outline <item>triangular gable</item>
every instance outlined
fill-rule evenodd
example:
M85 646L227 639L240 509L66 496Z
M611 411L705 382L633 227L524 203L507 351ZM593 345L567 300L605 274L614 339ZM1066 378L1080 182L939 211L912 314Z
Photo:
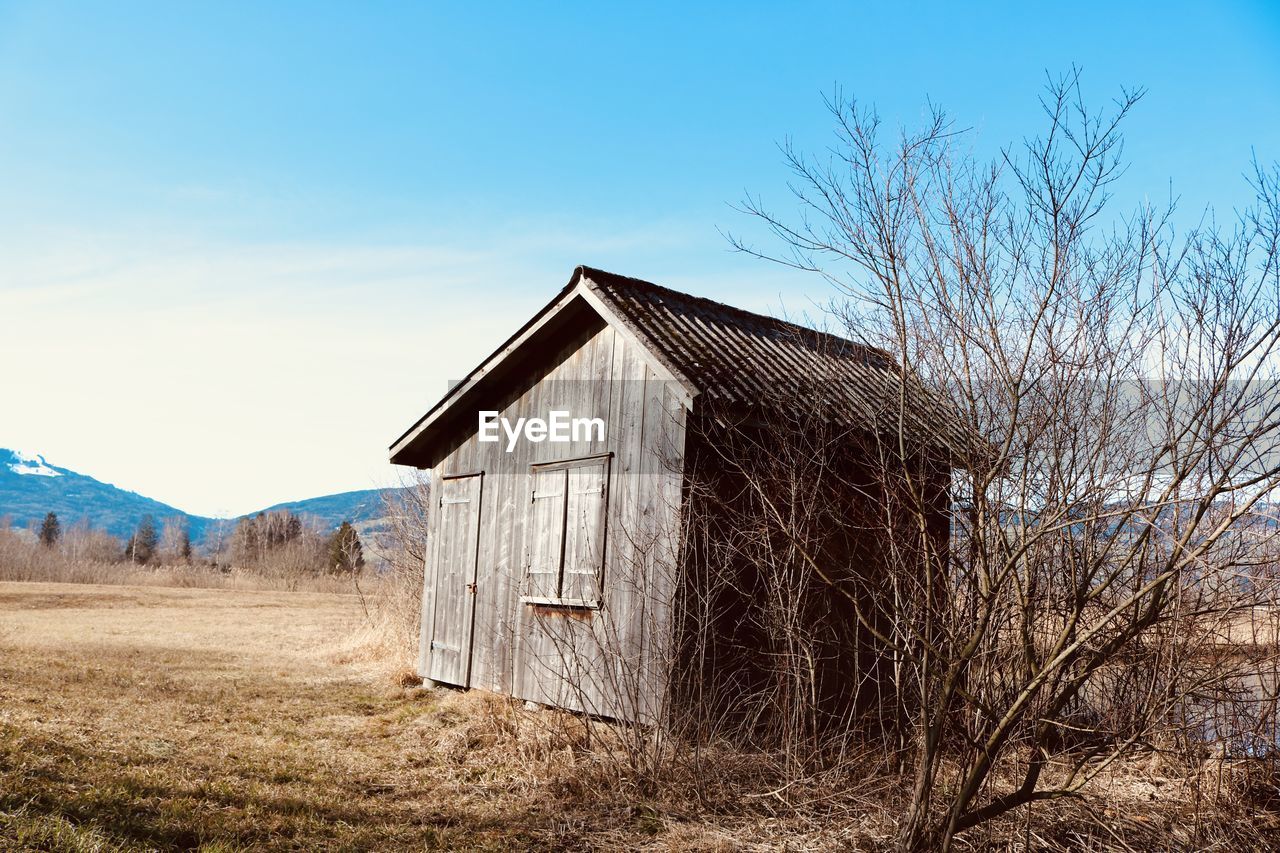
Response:
M391 445L389 453L391 463L425 468L433 466L442 455L438 449L462 428L452 416L461 410L470 419L490 388L522 368L528 370L524 356L540 342L555 338L559 333L581 323L584 311L589 311L637 346L639 353L658 376L677 385L684 391L686 408L699 391L645 335L596 293L590 282L590 268L579 266L568 283L559 294L461 381L456 384L421 418ZM474 429L474 419L464 422Z

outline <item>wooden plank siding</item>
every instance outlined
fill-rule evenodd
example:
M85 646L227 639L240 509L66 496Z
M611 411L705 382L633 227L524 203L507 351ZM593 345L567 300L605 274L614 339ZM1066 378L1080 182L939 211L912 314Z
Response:
M425 566L420 673L437 681L486 689L524 699L621 719L651 719L661 707L666 684L660 662L668 645L670 597L674 594L674 559L679 533L686 396L633 340L597 318L582 323L552 358L538 360L539 369L486 406L513 423L519 418L548 418L552 410L568 411L573 418L601 418L606 425L604 442L590 435L565 443L518 441L508 453L505 433L497 443L481 442L477 433L462 441L432 469L434 504L429 533L432 543ZM431 642L439 630L436 601L450 594L442 585L449 519L439 503L447 477L482 473L469 679L443 677L454 670L438 666ZM537 602L558 598L579 602L579 607ZM590 561L602 561L600 574L589 576ZM604 518L597 532L590 530L595 512ZM581 459L581 466L544 467Z

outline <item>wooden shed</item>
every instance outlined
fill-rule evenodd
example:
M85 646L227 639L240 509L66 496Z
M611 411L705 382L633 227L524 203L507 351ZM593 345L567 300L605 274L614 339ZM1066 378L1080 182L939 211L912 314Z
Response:
M717 465L709 452L728 413L760 413L773 400L788 400L815 379L836 392L834 417L866 430L900 394L899 372L885 354L842 339L623 276L580 266L557 296L450 391L390 447L391 462L430 471L433 504L424 577L419 670L430 682L485 689L535 702L626 720L648 721L665 712L681 643L676 601L688 582L694 515L690 513L691 477ZM946 464L938 465L939 535L945 537ZM937 437L937 426L922 420L911 428ZM924 419L917 406L896 415Z

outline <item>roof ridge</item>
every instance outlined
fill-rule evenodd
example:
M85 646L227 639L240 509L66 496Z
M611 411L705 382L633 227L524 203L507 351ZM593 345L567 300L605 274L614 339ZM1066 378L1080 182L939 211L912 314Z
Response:
M770 315L758 313L702 296L678 290L643 279L616 273L583 264L578 267L580 273L599 284L646 289L669 295L678 299L691 302L704 309L710 309L727 314L732 318L742 318L772 326L779 331L794 332L833 342L842 347L853 347L868 355L873 355L893 361L893 356L885 349Z

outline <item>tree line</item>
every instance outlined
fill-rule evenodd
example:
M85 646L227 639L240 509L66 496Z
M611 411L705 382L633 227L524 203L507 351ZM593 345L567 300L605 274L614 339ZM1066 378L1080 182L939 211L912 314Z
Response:
M365 564L363 544L354 526L347 520L331 531L325 531L286 509L239 518L229 541L214 541L199 555L193 546L189 525L180 517L165 519L159 527L152 515L144 515L130 535L122 541L103 532L84 528L79 539L90 535L95 540L94 559L111 562L125 562L141 565L188 565L202 563L225 570L240 568L271 574L350 574L360 571ZM39 544L49 550L57 549L65 537L58 514L50 511L33 531Z

